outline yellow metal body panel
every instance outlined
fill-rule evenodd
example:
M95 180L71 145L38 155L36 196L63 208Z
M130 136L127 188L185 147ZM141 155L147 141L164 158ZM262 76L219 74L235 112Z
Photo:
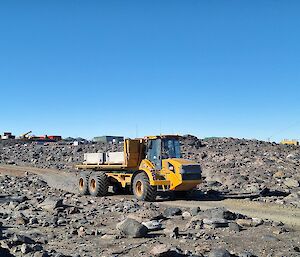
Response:
M184 191L189 190L195 187L202 182L200 181L202 180L183 180L182 174L180 172L182 164L183 165L197 165L197 163L192 161L180 158L176 158L172 159L168 159L162 160L162 169L160 172L161 176L165 177L166 179L170 181L170 190L175 190ZM169 164L173 165L173 170L170 170Z
M122 186L123 187L129 186L131 185L133 173L106 173L107 176L119 182ZM154 186L168 186L170 182L165 180L154 180L156 181L152 181L151 185Z
M122 186L122 187L126 187L126 186L131 184L131 180L132 180L133 173L126 173L122 174L114 173L106 173L107 176L113 179L114 179L119 182Z
M155 169L154 164L150 161L146 159L142 160L142 161L139 167L140 172L141 171L144 171L148 176L149 177L150 185L154 186L155 184L154 180L155 181L156 180L155 175Z

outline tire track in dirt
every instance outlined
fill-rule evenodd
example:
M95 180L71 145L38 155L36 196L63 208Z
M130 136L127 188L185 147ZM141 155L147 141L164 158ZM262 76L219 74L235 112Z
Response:
M240 213L252 217L271 220L274 221L282 222L291 226L296 227L300 229L300 209L286 206L282 206L277 204L273 204L260 202L255 202L246 200L228 199L217 201L200 201L202 200L190 201L181 200L173 201L166 201L162 202L162 204L170 206L182 207L189 208L198 206L202 209L207 209L217 207L224 207L230 211Z

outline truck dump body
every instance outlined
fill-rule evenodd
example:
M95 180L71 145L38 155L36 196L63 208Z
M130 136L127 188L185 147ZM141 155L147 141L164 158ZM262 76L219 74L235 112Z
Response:
M124 151L122 152L93 153L84 153L84 161L82 164L76 165L77 169L110 170L117 170L115 171L124 170L135 170L139 169L140 163L144 157L143 150L143 139L126 139L124 142Z

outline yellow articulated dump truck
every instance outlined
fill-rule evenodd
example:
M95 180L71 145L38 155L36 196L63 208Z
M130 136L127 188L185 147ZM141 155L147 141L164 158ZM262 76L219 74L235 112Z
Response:
M191 190L201 183L201 168L199 164L181 157L179 136L173 135L162 135L158 136L148 136L143 138L133 139L124 139L124 152L90 153L84 154L84 163L76 165L77 169L82 170L78 181L79 193L83 195L91 194L93 196L103 196L107 195L109 186L113 186L114 192L121 192L127 189L134 194L137 199L145 201L153 201L156 199L157 191L173 191L181 195Z

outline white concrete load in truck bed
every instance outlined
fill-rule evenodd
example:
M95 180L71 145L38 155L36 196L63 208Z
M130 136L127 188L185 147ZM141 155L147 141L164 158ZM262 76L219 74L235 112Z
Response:
M124 164L124 152L109 152L105 153L85 153L84 156L84 164L98 165L107 164Z
M106 154L106 158L105 163L110 164L123 164L124 162L124 152L107 152Z
M84 156L84 162L82 163L87 164L94 164L98 165L100 164L104 164L105 160L105 153L85 153Z

